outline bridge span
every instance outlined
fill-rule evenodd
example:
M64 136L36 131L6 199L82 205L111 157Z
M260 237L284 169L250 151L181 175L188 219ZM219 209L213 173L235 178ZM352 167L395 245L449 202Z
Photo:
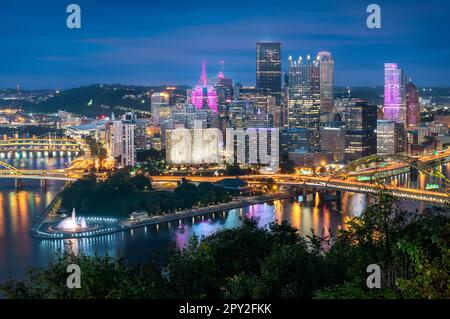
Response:
M79 152L82 148L82 144L78 141L74 139L55 137L50 134L38 137L24 138L7 138L0 141L0 152L21 151L28 151L55 152L59 151L68 152Z
M269 178L273 179L277 185L292 188L297 188L306 192L308 188L329 190L344 191L357 193L372 194L377 192L380 188L375 184L338 179L331 179L327 177L300 176L296 175L279 174L273 175L254 175L238 176L238 178L245 180L252 184L260 184ZM450 195L446 193L433 192L408 188L385 186L395 196L402 199L427 203L437 205L450 205ZM225 177L185 176L187 177L177 176L152 176L153 182L180 182L182 178L194 182L218 182Z

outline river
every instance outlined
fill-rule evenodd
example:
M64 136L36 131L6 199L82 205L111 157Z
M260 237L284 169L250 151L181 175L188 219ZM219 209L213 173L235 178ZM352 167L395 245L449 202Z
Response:
M131 262L146 261L157 253L165 251L173 243L181 249L193 234L199 237L211 234L221 229L237 227L241 224L244 215L258 219L259 226L264 227L274 221L288 220L303 235L310 235L312 230L317 234L328 234L329 229L334 235L347 216L359 215L367 205L367 196L360 194L344 193L341 205L334 202L324 202L317 196L306 202L294 200L279 200L272 203L267 203L194 218L188 218L180 221L151 226L103 236L73 240L45 240L29 237L28 231L33 222L40 213L63 187L63 182L49 181L47 189L41 189L38 181L25 181L22 190L16 191L13 179L0 179L0 281L4 281L9 276L20 279L24 277L27 268L45 266L54 259L55 253L59 250L70 251L74 253L109 255L115 257L124 257ZM67 167L73 158L67 154L50 157L44 154L9 153L0 155L0 160L11 164L17 167L33 169L59 168ZM408 209L424 208L422 204L402 203ZM180 223L185 226L183 232L176 230Z

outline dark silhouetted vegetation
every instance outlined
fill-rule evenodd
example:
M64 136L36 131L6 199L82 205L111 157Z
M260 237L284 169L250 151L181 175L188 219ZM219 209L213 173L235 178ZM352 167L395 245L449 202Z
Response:
M285 160L287 161L282 161L280 165L280 172L283 174L294 174L296 166L294 161L290 160Z
M153 148L149 150L138 151L136 155L136 159L138 163L137 168L142 171L151 175L158 175L166 169L165 158L165 150L160 151Z
M149 177L142 174L131 175L128 169L121 169L109 176L106 181L97 181L95 175L91 175L75 182L63 190L62 195L62 206L67 209L75 208L79 211L87 215L91 214L96 215L102 214L120 216L126 216L134 210L145 210L151 215L170 213L182 209L191 208L195 206L221 203L230 200L230 196L222 187L208 183L202 183L197 186L188 182L184 182L173 191L161 191L153 190Z
M181 251L173 249L163 263L157 265L152 262L138 266L126 266L123 260L116 260L108 258L62 255L45 269L31 271L26 281L20 282L11 280L1 285L1 291L9 298L330 298L450 298L450 271L449 259L450 227L448 210L435 210L419 215L409 214L398 209L392 196L383 190L375 198L374 203L359 217L353 217L335 238L325 238L314 235L304 239L288 223L274 224L264 229L257 227L257 221L245 219L241 228L223 230L201 240L193 236L185 249ZM66 289L66 266L72 263L81 265L81 289ZM366 285L366 267L371 264L379 264L382 270L381 289L368 289ZM187 183L182 185L173 193L175 198L181 194L194 196L196 187ZM210 194L213 190L210 186L202 185L201 190ZM184 205L194 204L193 199Z

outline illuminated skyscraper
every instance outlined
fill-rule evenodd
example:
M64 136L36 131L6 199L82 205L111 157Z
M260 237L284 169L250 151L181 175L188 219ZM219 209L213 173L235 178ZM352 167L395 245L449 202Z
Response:
M233 99L233 80L230 78L226 78L223 72L223 61L221 63L222 69L219 73L217 79L217 83L215 87L217 93L217 97L219 114L219 128L223 130L227 128L229 117L229 109Z
M207 78L205 64L205 61L202 62L202 71L200 79L198 85L192 90L191 97L191 101L198 111L204 108L208 108L215 113L218 113L218 108L217 95L216 91L212 85L207 85Z
M309 54L305 64L301 56L297 61L293 61L292 57L289 57L288 82L288 128L307 128L312 130L313 134L311 145L313 151L320 149L320 134L319 130L320 122L320 109L321 105L320 96L320 69L318 60L312 61Z
M345 118L346 128L345 155L345 160L349 161L353 161L363 157L378 153L377 152L377 138L376 134L377 124L377 105L368 105L366 101L357 99L353 99L346 107L346 114Z
M259 89L266 89L269 94L275 97L277 106L281 106L281 43L275 42L270 42L266 43L257 43L256 48L256 87Z
M394 122L387 120L377 120L377 155L390 155L402 153L406 152L406 135L403 124Z
M407 128L415 128L420 126L421 120L419 97L417 88L410 80L406 88L406 93L407 115Z
M160 125L160 109L163 107L167 107L169 104L169 94L165 92L161 92L163 93L153 93L151 96L151 112L153 125L157 126Z
M323 51L318 53L318 57L320 68L320 95L321 105L320 109L321 113L334 113L334 97L333 93L334 89L334 60L333 60L330 52Z
M384 65L385 69L384 101L384 119L386 119L398 123L406 124L406 101L405 82L403 70L398 68L398 65L393 63L387 63Z
M112 128L112 156L118 159L121 166L135 166L135 128L136 126L133 119L133 115L130 113L126 113L122 118L122 120L117 120L113 121Z

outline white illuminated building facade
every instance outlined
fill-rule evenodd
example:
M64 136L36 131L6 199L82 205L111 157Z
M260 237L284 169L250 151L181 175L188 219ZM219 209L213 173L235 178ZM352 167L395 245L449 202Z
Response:
M234 163L245 165L259 164L269 166L274 172L279 168L279 128L250 128L246 130L240 128L236 129L230 128L226 128L226 141L225 162L231 164L236 164Z
M192 129L179 128L167 131L167 147L166 158L168 164L202 164L223 163L223 141L222 132L218 129L214 128L204 129Z
M111 152L113 157L120 158L120 166L135 166L135 144L134 140L135 132L135 124L132 120L123 120L113 121L112 128L112 142L111 144L112 148Z

